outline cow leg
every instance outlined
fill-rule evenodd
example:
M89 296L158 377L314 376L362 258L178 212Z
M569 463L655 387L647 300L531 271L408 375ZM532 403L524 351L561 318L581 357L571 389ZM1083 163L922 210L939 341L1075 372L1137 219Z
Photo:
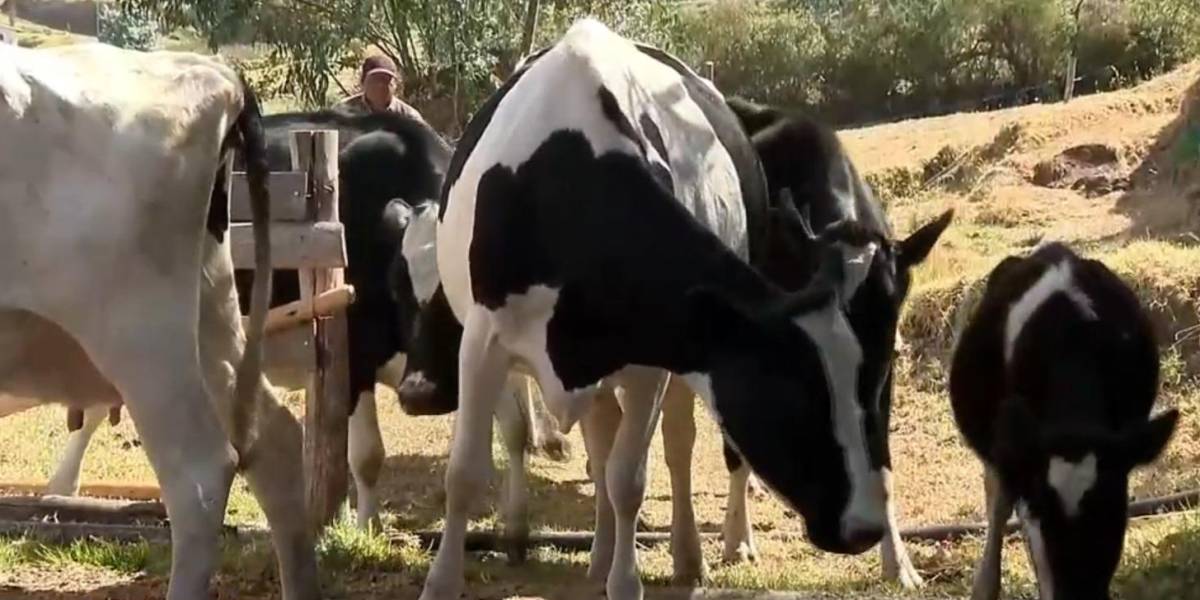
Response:
M186 303L168 293L136 301L117 298L109 307L114 311L119 307L139 308L139 314L110 314L99 331L82 333L76 337L100 370L117 388L125 402L159 482L171 524L172 561L167 600L197 600L208 597L210 579L217 565L219 535L237 459L210 399L197 356L196 322L186 323L171 315L141 314L147 306L158 306L161 311L182 313ZM129 337L112 334L126 331Z
M923 586L923 580L913 565L904 543L900 536L900 531L895 506L891 470L884 467L883 472L885 492L887 494L885 532L881 545L881 555L884 578L893 581L898 580L904 589L915 589Z
M360 529L368 529L374 526L377 530L381 528L377 485L385 454L377 416L376 398L372 391L365 391L359 394L355 408L349 417L348 446L348 458L351 472L355 482L357 525Z
M1006 524L1013 511L1013 503L1004 490L996 473L990 468L986 468L985 479L985 489L988 512L988 528L983 554L973 581L971 600L996 600L999 596L1001 582L1000 578L1002 549Z
M662 429L665 461L670 474L672 495L671 548L673 563L673 585L692 586L702 584L707 575L692 500L692 483L691 479L692 457L696 436L694 416L695 401L693 392L681 378L671 376L664 395L662 412L663 416Z
M647 483L647 455L660 412L661 395L667 379L660 370L637 367L629 367L621 375L622 387L625 393L618 397L621 401L622 417L605 469L605 474L609 497L613 507L615 527L615 539L612 568L609 573L606 589L608 600L642 600L643 588L638 571L636 541L637 522Z
M520 375L510 374L502 396L496 408L496 417L508 457L508 470L505 477L503 502L504 542L510 564L519 564L525 561L529 535L528 520L528 487L526 458L532 432L529 420L533 415L528 406L528 388Z
M74 496L79 493L79 480L82 463L85 453L95 432L108 414L110 407L103 405L95 405L84 410L82 427L73 431L69 434L63 456L54 474L47 485L47 493L51 495Z
M590 580L602 584L607 580L612 564L615 540L615 526L613 509L606 482L606 467L623 414L611 385L603 385L596 393L591 408L581 423L588 459L588 467L595 491L595 522L588 574Z
M481 309L472 309L466 319L459 358L460 400L446 475L446 516L441 543L425 583L420 600L458 600L464 586L464 548L469 508L472 501L486 492L491 468L492 419L497 401L502 392L511 356L500 344L492 328L488 313Z
M726 442L723 447L726 465L730 473L730 479L723 533L724 545L723 562L733 564L757 560L757 551L753 536L749 506L749 479L753 475L748 465Z

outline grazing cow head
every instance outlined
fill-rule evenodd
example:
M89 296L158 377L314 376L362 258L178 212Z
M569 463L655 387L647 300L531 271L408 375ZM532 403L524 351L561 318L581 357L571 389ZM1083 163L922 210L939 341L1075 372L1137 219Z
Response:
M404 411L413 416L425 416L447 414L456 410L458 403L458 352L463 331L452 310L441 286L436 255L438 204L430 202L418 206L412 213L410 222L404 232L401 254L396 257L396 271L405 273L419 309L414 312L406 340L408 352L404 378L397 390L399 400Z
M768 306L751 306L710 291L700 290L692 292L690 327L703 333L699 345L709 349L707 380L690 379L693 389L709 388L714 411L730 444L747 460L762 480L804 518L808 535L816 546L831 552L860 553L877 543L882 535L885 498L880 470L870 462L868 449L879 432L867 426L873 419L858 400L857 378L863 351L845 316L843 291L848 271L838 247L815 242L820 258L820 267L803 290L782 295L783 299Z
M809 244L797 211L806 212L808 221L816 226L824 243L833 244L841 249L847 269L843 292L848 319L863 348L863 363L859 376L859 399L867 406L877 407L883 421L868 424L884 431L871 453L874 461L890 469L886 430L891 401L895 335L900 312L909 290L912 268L923 262L953 218L952 209L924 225L902 240L894 240L885 216L869 185L863 180L832 129L807 116L733 97L727 101L752 141L762 163L772 205L762 267L769 278L786 289L800 289L816 268L816 256Z
M997 425L995 463L1006 490L1014 496L1043 600L1109 600L1108 587L1120 559L1127 522L1128 480L1132 469L1153 462L1166 446L1178 421L1178 411L1173 409L1147 421L1139 421L1116 431L1085 428L1050 428L1030 413L1024 402L1007 402Z

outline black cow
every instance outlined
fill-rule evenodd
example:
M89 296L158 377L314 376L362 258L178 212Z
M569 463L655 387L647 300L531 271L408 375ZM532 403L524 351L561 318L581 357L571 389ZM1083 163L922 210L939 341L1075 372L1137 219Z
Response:
M786 293L748 264L765 227L766 182L752 145L718 91L669 54L624 40L593 19L575 23L558 44L526 62L477 112L453 158L440 210L436 254L445 303L463 326L458 416L447 476L447 517L442 541L422 595L423 600L457 599L461 591L467 501L483 489L491 430L487 418L513 358L531 367L548 404L564 428L582 417L594 473L612 508L597 515L615 521L607 551L593 546L593 559L604 558L609 599L641 599L633 534L644 491L645 458L658 406L653 400L663 370L678 374L707 401L724 432L760 477L803 516L812 542L828 551L862 553L882 538L885 502L874 403L860 401L857 382L862 350L843 312L844 256L840 246L805 239L822 266L803 292ZM600 425L590 400L605 379L627 389L614 438L600 439L589 431Z
M974 581L972 600L995 600L1000 590L1000 560L1004 525L1016 506L1043 600L1108 600L1108 586L1120 559L1126 523L1128 476L1135 467L1152 462L1167 445L1179 415L1174 409L1149 420L1158 385L1159 358L1151 325L1135 294L1101 262L1082 259L1062 244L1049 242L1023 257L1007 257L989 275L983 296L956 346L950 377L950 394L955 418L966 442L985 465L989 525L985 551Z
M822 241L843 249L848 273L842 293L847 303L847 317L862 347L863 359L857 382L859 398L876 408L879 421L869 420L867 425L878 430L884 477L888 494L887 527L881 546L885 578L899 579L905 587L918 587L922 580L910 561L900 537L891 495L891 468L888 432L893 390L892 368L898 318L910 285L912 269L924 260L951 221L952 209L901 240L895 240L884 212L844 150L834 131L809 117L757 104L738 97L728 101L749 135L762 161L773 204L772 226L765 254L758 263L764 274L785 289L798 290L809 284L818 266L816 256L794 242L807 234L799 213L807 213L809 225L821 232ZM748 470L727 443L724 454L731 473L730 500L724 531L726 561L755 555L746 502Z

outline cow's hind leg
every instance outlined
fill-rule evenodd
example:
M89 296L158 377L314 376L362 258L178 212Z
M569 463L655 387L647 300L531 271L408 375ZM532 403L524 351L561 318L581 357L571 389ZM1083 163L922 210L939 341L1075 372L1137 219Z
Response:
M72 331L99 369L116 387L126 404L160 484L171 524L172 560L167 600L197 600L208 597L209 582L217 565L219 534L236 465L236 456L210 400L197 355L196 322L183 322L175 315L186 314L187 302L165 293L150 301L145 297L111 302L111 312L96 331ZM136 310L124 315L115 307L143 308L156 306L165 315L143 314L152 311Z
M622 418L606 465L605 474L609 497L613 507L615 527L615 538L612 567L609 573L606 589L609 600L641 600L644 593L638 570L636 543L636 526L647 483L647 454L660 411L661 389L667 379L660 370L629 366L620 376L621 386L625 392L621 400Z
M898 580L904 589L915 589L923 586L923 580L913 565L904 543L901 538L896 513L891 471L885 468L883 472L885 489L887 494L886 511L885 534L881 544L881 555L884 579L893 581Z
M984 550L973 581L971 600L996 600L999 596L1001 581L1001 563L1003 540L1007 521L1013 511L1013 503L1003 489L998 476L991 468L986 467L985 486L988 525Z
M466 319L459 358L460 400L446 475L446 516L441 543L421 595L421 600L457 600L462 593L464 585L464 547L469 507L473 500L486 492L491 468L492 421L496 402L501 394L511 357L500 344L492 328L490 315L482 309L477 308L470 311Z
M79 479L83 458L94 434L109 412L111 407L105 405L94 405L83 411L83 422L80 428L70 432L63 455L56 469L47 486L47 493L52 495L71 496L78 494L80 485Z
M526 458L532 436L531 419L533 414L528 405L528 388L520 375L510 374L499 403L496 407L496 418L504 443L508 460L503 496L504 542L510 564L519 564L525 561L529 535L528 520L528 486Z
M348 447L348 460L355 485L356 499L357 527L365 529L374 526L378 531L380 527L379 510L379 500L377 486L385 455L383 443L378 423L376 399L373 391L364 391L358 395L357 403L349 418Z
M723 450L727 468L730 474L730 480L723 532L724 544L723 561L730 564L756 561L757 551L754 539L749 509L749 480L752 473L747 463L726 443Z
M702 584L707 575L693 506L691 480L692 457L696 436L694 416L695 399L693 391L679 377L671 376L663 399L662 418L662 429L665 461L670 473L672 496L671 547L673 563L673 585L690 586Z

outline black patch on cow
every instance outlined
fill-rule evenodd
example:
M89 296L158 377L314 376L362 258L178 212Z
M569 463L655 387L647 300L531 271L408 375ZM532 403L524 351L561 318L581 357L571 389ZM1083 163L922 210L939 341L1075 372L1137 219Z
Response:
M621 109L618 102L612 92L602 85L597 92L603 114L616 128L620 134L633 142L638 148L640 154L645 154L645 146L643 141L628 118Z
M651 145L663 160L670 160L659 127L647 113L643 113L639 119L639 124L642 129L642 133Z

